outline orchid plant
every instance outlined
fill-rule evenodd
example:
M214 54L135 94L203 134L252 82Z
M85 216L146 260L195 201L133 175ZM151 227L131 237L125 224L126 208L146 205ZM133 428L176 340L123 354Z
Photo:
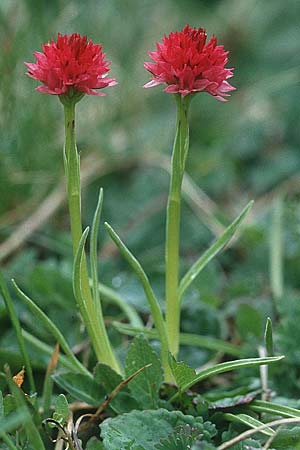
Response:
M42 425L53 424L58 428L58 438L52 442L65 441L67 448L82 449L78 434L82 419L88 419L86 428L99 418L121 389L129 385L128 392L111 409L120 416L101 422L102 441L90 448L108 449L125 448L147 449L150 441L153 448L190 448L199 436L204 437L209 449L217 448L211 445L216 426L211 422L204 422L197 409L194 417L172 409L183 392L209 377L235 369L269 364L281 360L281 356L273 356L271 321L266 322L266 356L225 362L203 369L198 373L184 363L176 361L180 344L180 319L181 303L187 289L204 268L228 243L252 207L251 201L236 219L194 263L184 276L180 279L180 241L181 193L189 147L189 115L191 102L198 93L205 92L223 102L235 88L227 81L233 76L233 69L225 67L228 61L228 54L214 36L207 42L206 29L186 26L181 31L171 33L156 45L156 50L148 53L153 62L145 62L145 68L153 78L143 87L148 88L163 84L167 93L172 94L177 108L176 130L171 163L171 173L166 215L165 268L165 308L161 307L143 267L123 242L111 225L104 223L108 233L141 282L148 301L155 327L152 331L143 326L142 320L138 317L137 326L127 326L127 332L135 334L143 333L159 341L161 348L161 360L142 336L136 337L129 350L124 369L120 364L109 339L103 316L98 277L97 238L104 192L100 191L91 229L89 259L84 251L89 231L88 227L83 231L81 213L80 158L76 145L75 128L75 112L78 102L86 95L105 96L101 89L117 85L116 79L108 77L110 65L100 45L78 34L62 35L42 46L42 52L35 52L36 63L26 63L28 76L43 83L35 89L39 92L58 96L64 108L65 145L63 154L73 250L73 289L75 300L98 362L93 374L73 353L62 333L35 303L13 282L17 294L55 338L59 345L55 349L46 374L42 409L45 414L50 413L52 376L68 393L98 408L94 414L84 414L73 424L66 397L58 396L53 417L44 420ZM25 438L37 449L46 449L34 419L41 425L40 420L30 418L29 409L20 388L23 381L23 372L12 378L8 368L6 374L7 385L26 415ZM14 326L30 383L31 395L37 391L20 324L6 285L0 276L0 288ZM250 415L255 411L278 414L295 419L300 413L292 408L261 402L247 415L242 413L239 418L228 413L226 418L252 427L264 426ZM177 387L169 386L171 392L167 399L169 409L160 408L160 388L163 380L162 368L165 382L174 382ZM84 383L92 390L82 392L67 381L70 374L80 376L71 382ZM6 430L0 430L0 436L9 448L17 450ZM54 373L58 359L69 371L66 376ZM231 344L214 340L214 346L222 345L233 352ZM38 417L39 411L36 401L31 398L31 406ZM59 356L59 347L63 350L65 357ZM0 423L1 419L2 399L0 395ZM167 434L164 422L173 434ZM218 449L230 448L225 445Z
M205 92L224 102L231 91L235 89L227 80L233 76L233 69L226 68L228 53L223 46L217 44L217 40L214 36L207 42L207 34L203 28L196 29L186 25L182 30L165 36L162 41L156 44L156 50L148 53L153 62L144 62L145 69L151 73L152 79L143 87L148 88L163 84L168 86L163 91L173 95L177 109L177 119L171 166L170 184L166 215L165 275L165 314L141 265L109 224L105 223L108 233L137 275L142 285L149 304L155 327L155 336L161 343L161 359L166 381L174 381L174 361L172 357L177 358L180 341L180 308L182 299L187 288L212 258L224 248L240 225L252 206L251 201L238 217L200 258L193 265L183 277L179 278L180 260L179 256L180 242L181 191L189 145L189 114L191 102L197 93ZM73 279L73 289L76 302L98 361L107 365L119 374L123 372L109 339L105 325L99 291L97 260L97 236L100 220L103 197L101 188L91 230L89 259L90 265L84 251L89 229L82 230L80 179L80 157L76 146L75 129L75 111L77 103L86 95L105 96L101 89L117 85L116 79L108 77L110 63L106 60L100 44L95 44L85 36L74 33L70 35L58 35L57 40L42 45L42 52L35 52L36 63L26 63L28 76L43 83L35 89L39 92L58 96L64 108L65 142L63 157L65 170L74 260ZM41 319L55 336L63 349L70 357L75 368L84 374L88 373L85 367L75 358L60 332L36 305L21 290L14 281L14 286L19 296ZM133 330L136 333L147 331L140 325Z

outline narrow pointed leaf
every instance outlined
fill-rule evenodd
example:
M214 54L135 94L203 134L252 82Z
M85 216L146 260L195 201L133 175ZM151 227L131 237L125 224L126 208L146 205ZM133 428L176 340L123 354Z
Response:
M181 299L185 291L204 268L208 264L229 242L233 236L252 207L253 205L253 201L250 201L248 204L237 218L225 231L220 238L217 239L209 249L205 251L203 255L197 260L184 276L181 281L179 287L179 298Z
M162 361L165 370L169 362L167 362L168 342L163 315L157 299L150 284L149 280L147 276L142 267L138 261L121 240L117 234L109 224L105 222L105 226L110 236L115 243L119 249L121 254L125 258L136 274L140 281L142 285L149 304L155 325L160 339L162 350Z
M47 316L17 285L13 279L12 281L13 286L18 296L29 308L35 316L45 328L47 328L59 344L61 348L65 353L73 367L75 371L82 373L91 377L91 375L88 371L80 362L75 356L72 351L60 330L56 326Z
M236 414L226 413L225 415L224 413L224 418L231 422L235 422L244 424L245 425L250 428L254 429L263 425L265 424L258 420L253 417L246 414ZM275 433L273 429L269 427L262 430L261 429L261 433L266 435L269 436L273 436Z
M274 353L273 348L273 339L272 326L272 322L270 318L268 316L266 324L264 339L265 337L265 345L268 357L269 356L273 356Z
M73 292L81 314L85 324L87 327L89 322L87 315L85 302L82 295L81 286L81 267L84 249L87 238L89 231L89 226L84 231L81 237L77 250L74 260L73 273Z
M174 377L179 386L180 390L183 391L187 390L195 384L208 378L219 374L238 369L249 367L254 367L266 364L270 364L282 360L284 356L269 357L261 358L255 358L243 359L221 363L203 370L198 374L191 368L182 362L177 363L174 358L170 356L169 360ZM192 371L194 371L194 378L192 375Z
M291 418L300 418L300 410L290 407L270 402L263 401L259 400L255 400L249 405L248 406L251 410L257 412L261 413L263 412L284 417Z
M101 309L100 298L98 286L98 281L97 248L97 243L98 233L102 208L103 200L103 190L101 187L99 194L98 201L93 220L91 231L90 248L90 257L91 273L92 283L93 299L95 303L96 308Z

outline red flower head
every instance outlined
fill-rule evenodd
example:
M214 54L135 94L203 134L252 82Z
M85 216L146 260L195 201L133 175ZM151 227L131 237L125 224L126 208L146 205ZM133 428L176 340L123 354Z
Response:
M217 45L217 39L213 36L206 45L207 35L205 29L200 28L198 29L186 25L182 31L171 33L163 38L162 43L156 43L157 50L148 53L154 62L145 62L144 67L153 75L153 79L143 87L148 88L165 83L168 85L163 91L170 93L180 93L183 97L187 95L202 91L205 91L214 96L219 100L226 101L223 97L229 96L228 92L236 89L225 80L233 76L233 69L224 68L228 60L227 56L229 52L225 51L223 46Z
M109 62L105 60L105 55L100 44L96 45L91 41L87 41L87 37L75 33L71 35L64 35L58 34L57 41L53 40L49 43L42 45L43 53L35 51L36 63L25 63L28 69L27 75L42 82L44 84L36 88L37 91L55 95L62 95L76 92L93 95L103 96L105 95L94 90L116 85L117 83L113 78L105 78L109 70Z

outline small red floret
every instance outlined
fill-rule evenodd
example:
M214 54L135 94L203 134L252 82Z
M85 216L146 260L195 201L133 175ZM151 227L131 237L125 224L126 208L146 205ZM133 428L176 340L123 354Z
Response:
M33 54L36 58L36 63L25 63L28 69L27 75L44 83L36 89L37 91L55 95L62 95L67 94L71 89L85 94L103 96L104 94L94 90L116 85L115 79L105 77L109 71L110 62L105 60L105 53L102 52L102 46L87 40L87 37L76 33L69 35L64 35L58 34L57 41L53 40L46 44L42 45L43 52L37 52Z
M226 81L233 76L233 69L224 68L228 61L227 56L229 52L224 50L223 46L217 44L217 40L214 36L206 43L207 35L205 29L200 28L198 29L186 25L180 32L173 32L163 38L162 42L156 44L156 51L149 52L149 55L154 62L145 62L144 66L153 76L152 80L143 86L146 88L153 87L160 84L168 84L164 91L170 93L180 93L182 97L191 94L204 91L216 97L218 100L227 101L223 98L230 95L227 93L236 89Z

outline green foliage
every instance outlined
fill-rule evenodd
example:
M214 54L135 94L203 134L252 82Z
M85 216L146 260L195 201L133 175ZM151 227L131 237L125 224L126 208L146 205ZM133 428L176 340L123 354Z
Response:
M279 430L274 439L272 442L272 447L273 447L277 450L298 450L300 447L300 427L297 426L290 429L280 430Z
M253 205L253 201L251 201L244 209L237 218L225 231L221 237L215 241L213 245L197 260L184 276L181 281L179 287L179 297L181 298L186 290L193 281L205 267L229 242L232 238L251 209Z
M105 450L103 445L101 441L100 441L94 437L92 437L87 443L86 450Z
M181 390L185 391L184 390L188 389L197 383L215 375L226 372L246 367L257 367L257 366L269 364L277 362L283 359L283 356L274 357L258 358L241 359L241 360L232 361L221 363L201 371L197 375L194 370L189 367L183 362L177 363L175 359L170 355L170 363L173 374Z
M57 398L55 402L55 410L53 414L53 419L60 423L61 424L66 424L70 414L70 412L68 402L65 396L66 395L60 394Z
M73 398L83 401L91 405L98 406L103 401L106 391L95 381L84 375L70 372L69 373L55 374L53 377L54 381L62 388L72 395Z
M113 419L106 419L100 426L105 449L108 450L114 450L117 448L121 450L152 450L165 447L156 447L161 443L163 439L170 439L170 433L179 432L183 427L188 426L192 428L194 433L201 435L201 439L210 442L210 439L214 436L215 432L214 426L209 423L203 423L203 419L184 415L178 411L168 411L163 409L159 409L155 411L133 411L129 414L125 414Z
M125 371L126 377L128 377L141 368L150 365L150 367L148 367L131 381L128 386L132 395L137 401L141 408L150 409L158 407L159 389L163 380L161 363L157 355L145 338L141 335L136 337L135 337L129 349L126 361Z
M62 420L66 419L67 407L62 392L72 401L92 401L96 409L124 378L100 364L92 377L90 370L97 362L86 341L87 335L74 308L72 288L72 252L65 207L61 207L24 242L21 234L14 235L20 225L26 225L26 231L38 222L34 213L43 203L48 194L57 191L62 176L62 112L56 97L35 94L33 82L24 76L23 60L33 60L32 53L40 42L46 42L60 32L78 31L103 44L119 84L105 99L86 98L80 104L77 128L78 144L84 167L98 169L87 183L82 210L84 224L91 224L100 185L106 190L102 216L118 230L150 279L152 292L162 312L164 259L165 207L168 179L165 156L169 156L175 120L172 99L159 88L151 91L139 88L149 78L142 66L148 52L163 35L184 25L206 26L209 37L213 32L229 52L229 64L237 68L233 83L238 88L226 105L219 104L209 96L201 94L195 99L191 116L191 147L186 169L194 182L186 184L184 192L181 252L181 277L186 275L201 251L204 257L222 237L231 217L235 217L249 198L257 200L243 227L242 236L201 271L185 291L182 306L181 363L172 363L179 387L197 380L194 369L209 364L228 362L225 353L234 357L255 358L258 346L264 345L268 355L285 354L285 361L268 367L268 388L282 398L266 402L257 399L260 383L257 365L235 373L204 372L200 401L196 386L170 404L169 400L177 392L174 386L161 386L161 367L153 350L145 350L130 371L152 364L121 390L103 412L111 418L118 414L124 424L125 447L134 430L125 427L128 410L163 406L206 416L219 430L212 443L194 441L192 450L214 448L260 421L272 417L299 417L300 358L299 305L299 218L298 174L300 167L299 138L299 0L274 1L142 0L100 2L96 0L39 1L35 0L4 0L0 2L1 78L0 126L1 130L0 167L0 241L6 243L9 236L21 237L22 253L1 247L0 259L5 280L15 277L23 293L9 289L10 307L0 299L0 372L7 363L16 374L24 364L27 368L24 384L17 395L10 393L2 378L3 404L0 400L0 449L40 450L38 434L49 448L55 447L43 433L33 402L41 405L41 388L54 346L60 340L60 351L51 408L62 412ZM96 293L96 259L101 261L101 300L111 339L121 362L125 360L131 336L140 330L157 346L157 330L148 321L150 309L141 287L135 277L111 247L104 233L97 234L100 216L96 214L91 242L93 288ZM191 444L193 424L172 427L166 435L157 424L158 449ZM280 430L271 447L296 450L299 428ZM233 450L262 449L268 437L261 434L233 446ZM105 450L97 428L94 439L83 436L83 450ZM12 304L20 324L17 340L11 325ZM150 429L149 411L139 411L138 426L144 421ZM36 397L29 397L35 390L29 382L31 365L36 386ZM118 327L110 327L111 321L118 321ZM82 350L73 357L79 343ZM268 320L263 340L263 325ZM112 291L116 302L109 301Z
M123 378L109 366L105 364L99 363L95 366L94 373L94 380L99 384L103 386L104 388L108 393L112 391L122 382Z

